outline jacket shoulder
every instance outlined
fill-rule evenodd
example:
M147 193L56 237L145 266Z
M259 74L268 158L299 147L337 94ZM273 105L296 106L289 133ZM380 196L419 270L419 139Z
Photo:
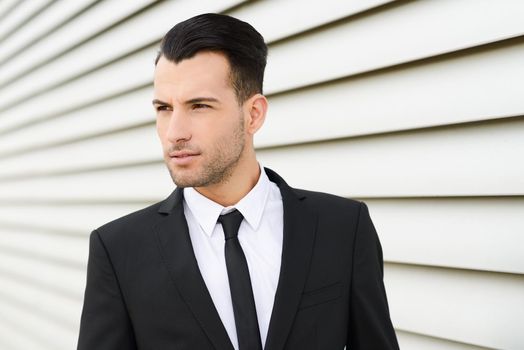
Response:
M161 201L144 208L128 214L107 223L94 230L98 233L103 241L107 243L114 241L126 240L134 235L138 234L141 232L149 232L151 229L165 214L159 213L159 209L164 201Z
M340 207L346 210L348 209L359 210L363 203L363 202L353 199L343 197L329 193L313 191L301 189L293 189L300 197L305 197L315 205L321 207L326 206L331 207L327 209L334 207Z
M305 198L304 200L313 212L317 214L321 223L329 222L338 227L351 227L355 228L359 220L362 210L366 208L365 204L360 201L343 197L327 193L299 189L295 190L297 194Z

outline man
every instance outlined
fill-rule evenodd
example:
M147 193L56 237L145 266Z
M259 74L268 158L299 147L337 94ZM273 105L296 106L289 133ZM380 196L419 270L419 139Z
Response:
M232 350L323 349L399 349L390 319L383 281L383 264L381 248L366 207L363 203L326 194L293 189L276 173L258 165L253 144L254 135L264 123L268 102L261 92L267 48L260 34L248 24L228 16L213 14L204 14L179 23L168 32L162 41L155 68L153 105L156 111L158 134L163 147L165 161L177 189L163 201L102 226L91 234L87 281L78 348L84 350L151 349Z

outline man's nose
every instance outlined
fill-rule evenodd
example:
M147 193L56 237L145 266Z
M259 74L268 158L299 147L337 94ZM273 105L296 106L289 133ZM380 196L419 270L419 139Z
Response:
M182 111L177 110L173 110L170 117L168 127L167 133L167 137L168 141L174 144L187 141L191 139L191 122L189 117Z

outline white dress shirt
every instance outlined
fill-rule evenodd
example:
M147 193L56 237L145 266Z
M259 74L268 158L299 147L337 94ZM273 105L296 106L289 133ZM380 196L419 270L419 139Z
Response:
M224 252L224 233L221 225L216 223L219 215L227 213L235 209L239 210L244 218L239 229L238 237L247 261L254 297L262 344L264 348L280 272L283 236L283 207L281 194L277 185L270 180L261 166L261 174L257 183L249 193L233 206L225 207L207 198L192 188L184 188L184 211L195 256L202 276L223 324L235 349L239 349Z

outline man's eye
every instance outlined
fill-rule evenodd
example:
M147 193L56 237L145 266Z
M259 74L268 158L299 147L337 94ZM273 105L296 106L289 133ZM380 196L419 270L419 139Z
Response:
M192 107L194 109L203 109L210 108L210 106L205 104L197 103L198 104L193 104Z
M160 105L156 107L156 110L157 112L166 111L170 110L170 107L165 105Z

